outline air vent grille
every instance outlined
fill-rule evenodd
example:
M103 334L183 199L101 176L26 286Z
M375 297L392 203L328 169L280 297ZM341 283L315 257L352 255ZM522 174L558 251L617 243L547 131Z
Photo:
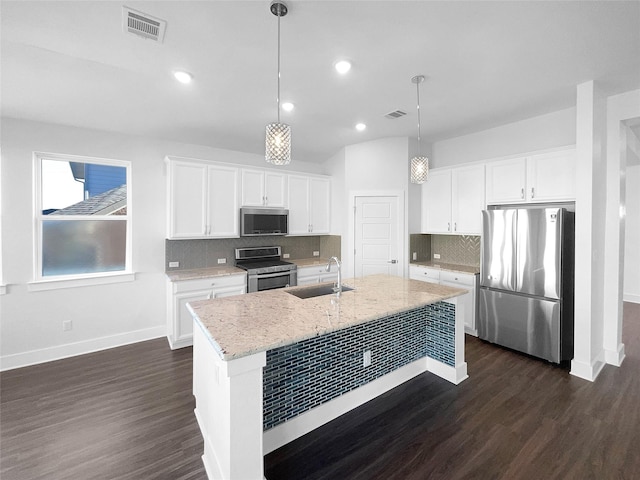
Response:
M403 111L399 110L398 110L387 113L385 116L385 118L392 119L396 119L406 115L407 113Z
M163 40L164 34L166 27L166 21L157 18L141 12L132 9L125 6L123 8L123 30L127 33L133 34L144 38L153 40L161 43Z

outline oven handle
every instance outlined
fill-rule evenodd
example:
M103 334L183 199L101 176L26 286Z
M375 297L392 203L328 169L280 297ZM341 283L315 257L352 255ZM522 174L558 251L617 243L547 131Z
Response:
M292 273L291 269L286 271L277 272L265 274L254 274L248 275L248 279L253 279L258 278L256 279L265 278L271 278L281 276L288 276Z

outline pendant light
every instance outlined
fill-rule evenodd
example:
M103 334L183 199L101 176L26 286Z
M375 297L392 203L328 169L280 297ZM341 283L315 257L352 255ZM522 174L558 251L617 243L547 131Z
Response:
M420 84L424 82L425 78L423 75L419 75L412 77L411 82L416 84L417 96L417 108L418 132L417 143L418 141L417 156L411 157L410 168L410 177L411 183L420 184L424 183L427 180L428 174L429 161L427 157L420 155L420 99L419 94Z
M277 101L277 122L266 125L265 154L266 161L275 165L286 165L290 163L291 159L291 127L286 124L280 123L280 19L288 13L287 6L282 2L276 0L271 3L270 8L271 13L278 17L278 54Z

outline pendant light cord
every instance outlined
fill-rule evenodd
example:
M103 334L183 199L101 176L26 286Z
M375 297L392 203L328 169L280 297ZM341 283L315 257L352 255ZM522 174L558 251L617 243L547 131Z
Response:
M277 15L278 19L277 52L277 67L278 71L277 78L277 123L280 123L280 30L281 10L281 6L279 3L277 7L278 9L278 13Z
M418 144L417 148L418 152L418 156L420 153L420 132L421 128L420 113L420 95L419 97L420 82L416 82L417 96L417 108L418 130L418 134L417 138Z

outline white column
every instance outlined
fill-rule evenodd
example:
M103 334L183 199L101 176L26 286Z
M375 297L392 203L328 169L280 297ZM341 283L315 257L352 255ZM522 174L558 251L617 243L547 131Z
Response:
M606 169L604 152L606 107L605 99L598 92L592 80L577 86L576 133L576 167L575 286L574 355L571 365L571 374L592 381L596 378L604 365L603 335L604 287L604 236L606 205Z
M204 451L203 460L209 480L264 480L263 448L263 407L262 370L266 363L266 353L262 352L230 361L223 361L216 351L210 338L198 321L194 319L194 339L193 354L194 376L194 395L196 399L195 413L204 441Z

